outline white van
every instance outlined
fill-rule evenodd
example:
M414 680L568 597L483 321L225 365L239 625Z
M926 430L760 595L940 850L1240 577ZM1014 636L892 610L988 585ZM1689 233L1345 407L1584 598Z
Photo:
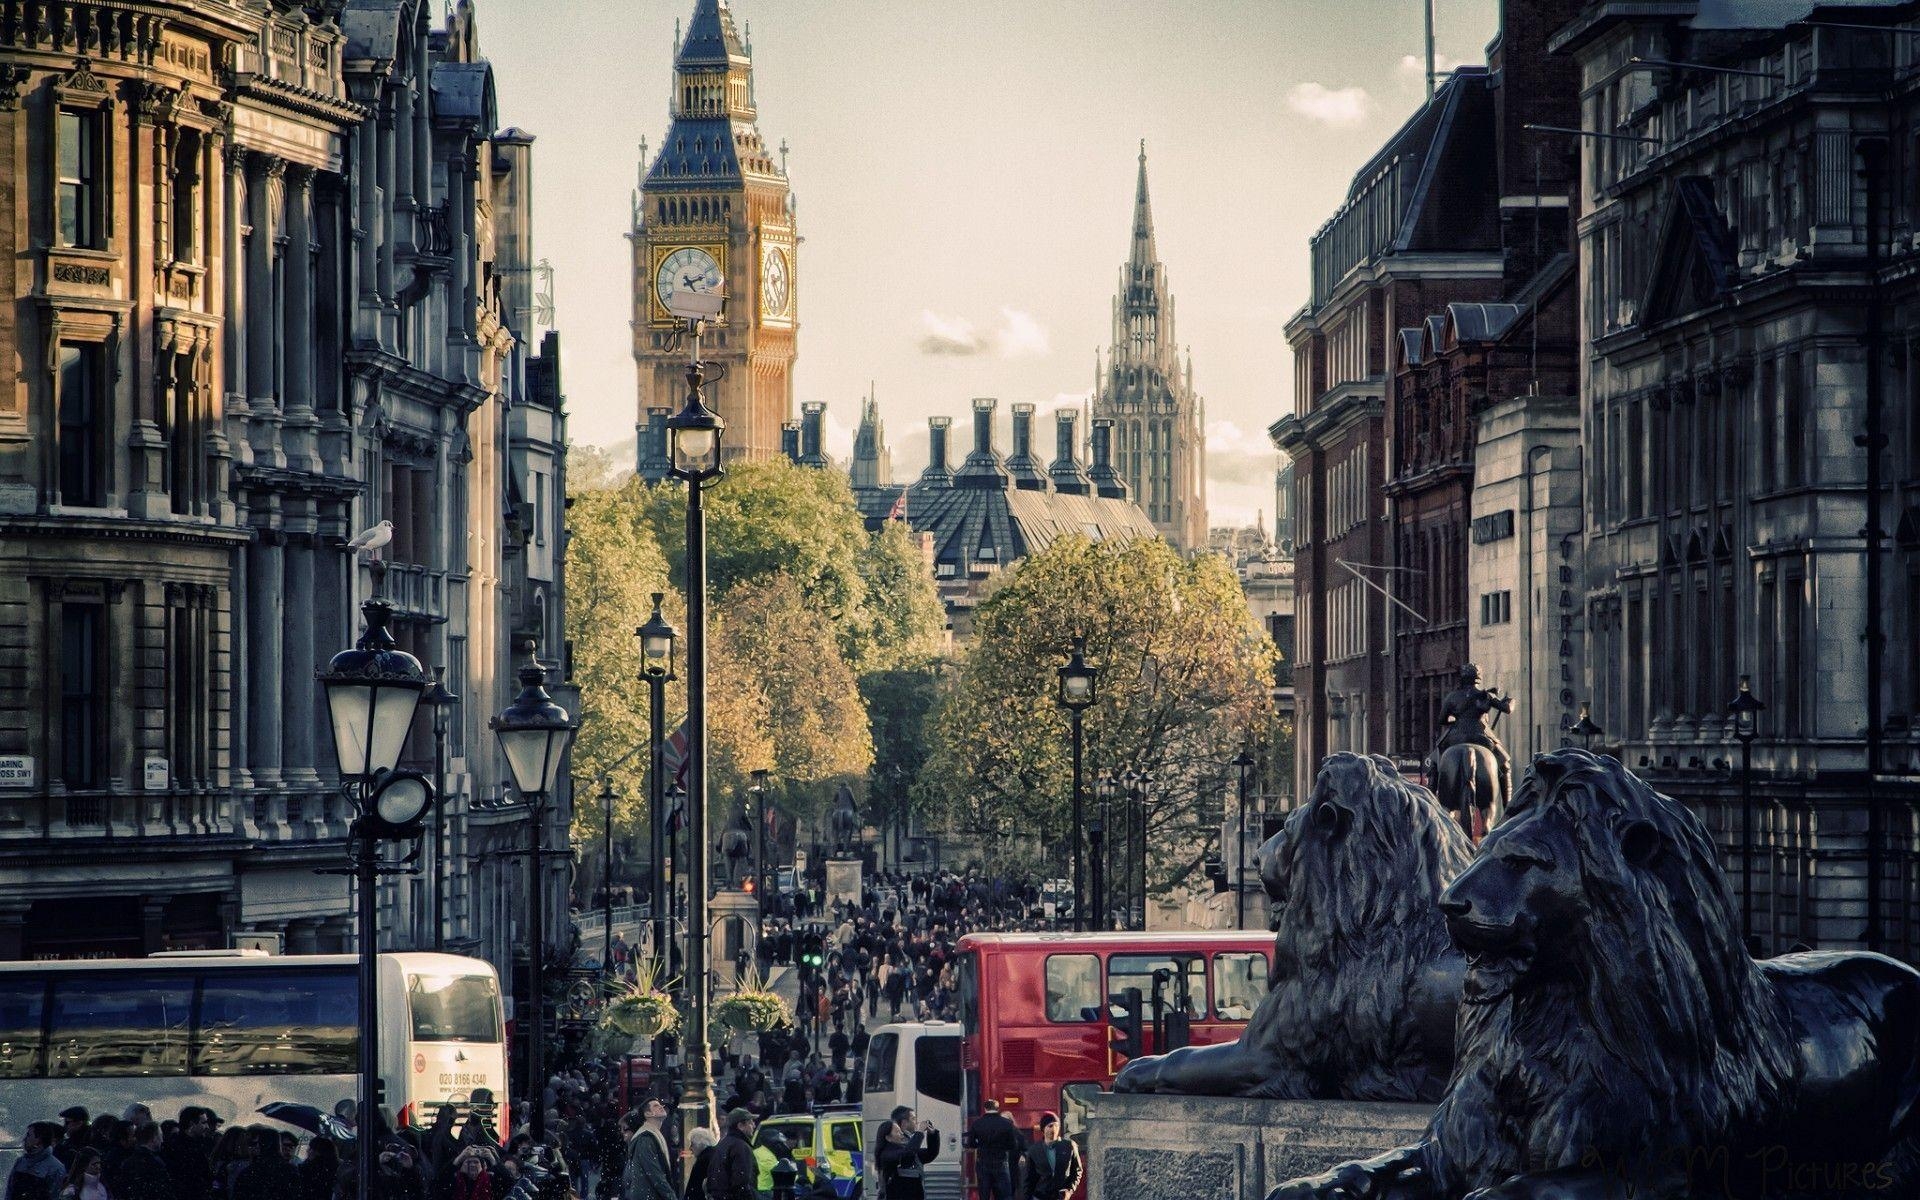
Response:
M929 1200L960 1200L964 1193L961 1171L961 1030L959 1024L939 1021L888 1023L871 1034L864 1068L863 1125L868 1142L866 1164L870 1195L881 1195L875 1139L896 1106L905 1105L918 1111L923 1127L939 1130L939 1154L925 1166L924 1189Z

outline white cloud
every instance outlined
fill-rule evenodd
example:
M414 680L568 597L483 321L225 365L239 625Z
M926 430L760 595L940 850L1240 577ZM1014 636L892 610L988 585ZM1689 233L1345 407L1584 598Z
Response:
M1399 74L1404 82L1423 89L1426 66L1424 55L1406 54L1400 59L1398 67ZM1442 53L1436 53L1434 67L1437 83L1463 65L1463 61Z
M1370 114L1372 101L1365 88L1357 86L1330 89L1319 83L1310 81L1296 85L1287 93L1286 104L1292 112L1335 128L1351 127L1362 123Z
M1256 486L1263 484L1270 490L1279 455L1261 430L1247 430L1231 420L1208 421L1206 429L1207 475L1210 483Z
M1047 329L1030 313L1007 305L1000 309L1001 324L990 333L981 333L969 319L956 316L947 316L924 309L921 315L922 335L918 344L921 353L934 356L968 357L991 353L1004 358L1044 356L1050 352L1050 341Z
M1004 306L1001 311L1003 324L994 338L999 352L1004 357L1042 356L1051 350L1047 331L1031 313Z
M948 317L924 309L921 315L923 334L918 344L922 354L938 356L974 356L987 350L986 342L975 331L970 321L957 317Z

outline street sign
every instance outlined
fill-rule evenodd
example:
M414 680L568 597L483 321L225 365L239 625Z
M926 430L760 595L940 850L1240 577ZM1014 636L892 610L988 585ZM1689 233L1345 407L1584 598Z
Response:
M35 786L35 760L32 756L16 755L0 756L0 788L31 788Z

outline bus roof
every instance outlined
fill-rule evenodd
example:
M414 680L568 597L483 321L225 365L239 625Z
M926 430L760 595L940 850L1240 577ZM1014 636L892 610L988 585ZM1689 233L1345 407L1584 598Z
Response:
M148 970L254 970L291 967L353 967L359 962L356 954L291 955L252 955L248 954L188 955L165 954L143 958L0 961L0 973L35 973L51 971ZM378 958L406 970L461 974L494 974L492 966L482 960L462 956L427 952L382 952Z
M1141 932L971 933L962 936L958 945L963 948L969 945L1006 949L1040 946L1056 949L1063 946L1106 947L1114 949L1202 946L1227 948L1244 945L1251 941L1264 945L1271 942L1273 934L1257 930L1207 930L1203 931Z

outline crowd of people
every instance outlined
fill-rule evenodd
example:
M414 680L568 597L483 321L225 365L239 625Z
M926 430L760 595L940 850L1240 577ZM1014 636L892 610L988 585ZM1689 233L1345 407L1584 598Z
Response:
M119 1117L70 1106L54 1121L37 1121L26 1127L20 1155L7 1176L3 1200L350 1200L358 1195L353 1103L344 1100L330 1117L306 1106L280 1106L291 1122L311 1121L312 1130L276 1121L227 1125L210 1108L189 1105L174 1118L156 1120L145 1104L130 1104ZM449 1106L429 1129L374 1129L377 1141L372 1193L380 1200L565 1200L569 1186L564 1162L555 1148L538 1146L523 1132L502 1146L485 1116L471 1115L463 1123Z
M954 963L958 939L968 932L1050 929L1036 885L988 878L977 869L924 876L880 875L867 882L857 903L812 897L766 922L759 946L763 972L799 967L795 1027L761 1033L754 1053L716 1055L714 1080L726 1114L717 1132L697 1129L682 1147L667 1102L627 1093L623 1064L612 1058L582 1060L552 1075L540 1092L545 1140L537 1145L529 1132L530 1102L515 1104L510 1140L503 1146L485 1117L443 1108L427 1128L377 1129L375 1200L768 1200L776 1164L795 1159L777 1129L754 1134L762 1119L862 1101L871 1021L956 1018L960 999ZM301 1133L269 1123L227 1126L208 1108L186 1106L175 1119L157 1120L141 1104L97 1118L76 1107L31 1126L0 1200L355 1200L353 1104L346 1102ZM1022 1133L995 1112L1000 1123L968 1131L994 1184L989 1197L1060 1200L1078 1179L1078 1159L1053 1125ZM865 1136L885 1200L914 1200L922 1194L925 1166L941 1153L941 1135L904 1106ZM831 1178L797 1163L797 1198L832 1196ZM651 1081L657 1095L677 1092L678 1073L668 1070ZM801 964L802 945L819 936L821 964Z

